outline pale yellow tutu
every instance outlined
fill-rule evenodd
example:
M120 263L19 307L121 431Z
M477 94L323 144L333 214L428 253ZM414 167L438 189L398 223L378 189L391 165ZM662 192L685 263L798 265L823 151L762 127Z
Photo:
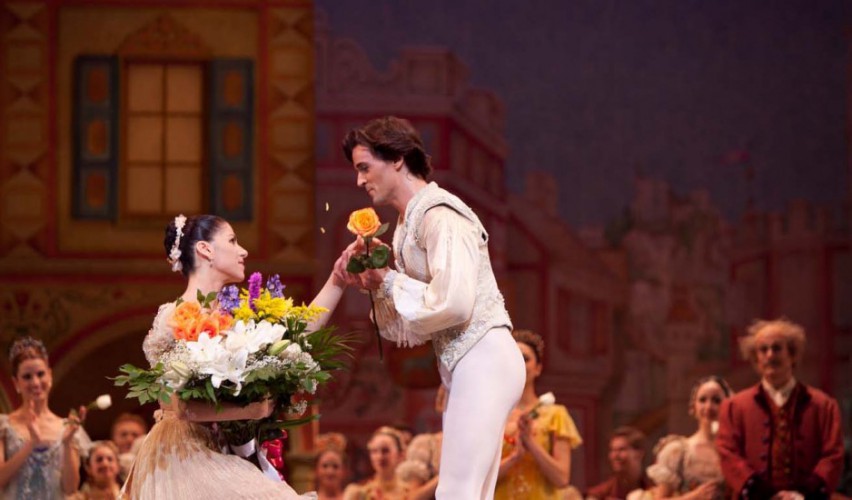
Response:
M122 490L121 499L146 500L179 499L183 500L280 499L317 499L314 493L299 495L285 482L277 482L264 475L255 465L240 457L219 452L209 427L177 418L173 411L165 411L161 420L153 427L139 450Z

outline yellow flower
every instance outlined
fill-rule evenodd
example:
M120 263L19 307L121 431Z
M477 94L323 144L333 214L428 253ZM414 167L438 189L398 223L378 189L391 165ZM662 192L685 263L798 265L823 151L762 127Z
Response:
M292 307L290 315L301 319L305 322L310 322L316 319L323 313L328 311L328 309L323 307L312 305L306 307L304 303L300 306L296 306Z
M354 234L364 237L371 237L378 231L382 224L377 214L373 208L369 207L363 209L352 211L347 225L347 229Z
M276 297L272 297L268 291L264 291L255 301L254 305L259 319L268 319L279 320L285 317L292 306L293 302L291 298Z
M249 320L256 319L255 313L246 302L241 302L239 307L233 311L234 319L238 321L248 322Z

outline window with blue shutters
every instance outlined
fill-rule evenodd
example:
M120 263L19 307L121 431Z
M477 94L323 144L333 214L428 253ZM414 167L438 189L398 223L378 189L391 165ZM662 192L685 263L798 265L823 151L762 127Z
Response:
M252 167L253 119L253 66L251 61L242 59L214 60L210 66L209 141L208 147L211 170L211 208L213 212L229 220L249 220L252 216L251 194L253 183Z
M74 105L72 140L74 171L72 201L72 214L79 219L92 219L111 220L117 216L118 154L118 62L115 56L79 56L74 63L75 74L73 95Z
M78 58L75 65L74 176L74 216L80 218L132 221L170 217L177 213L214 213L231 220L246 220L252 217L253 159L253 61L245 59L203 60L99 57L86 56Z

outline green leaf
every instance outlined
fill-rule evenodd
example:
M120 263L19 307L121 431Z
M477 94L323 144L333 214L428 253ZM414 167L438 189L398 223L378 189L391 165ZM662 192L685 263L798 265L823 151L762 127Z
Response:
M388 232L387 231L389 227L389 222L388 224L387 222L382 224L379 228L372 236L372 237L376 237L380 236L386 232Z
M205 387L207 395L213 402L217 402L217 400L212 382L210 379L206 379Z
M212 291L207 294L204 298L204 300L202 304L203 307L210 307L214 301L215 300L216 300L218 296L218 292L214 291Z
M366 269L363 262L359 258L359 256L354 256L350 258L350 259L346 267L347 272L354 274L358 274L364 272Z
M200 289L197 289L197 295L196 297L199 304L203 304L205 298L203 293L202 293Z
M296 419L291 420L275 421L272 425L276 428L281 429L294 428L319 419L319 415L309 415Z
M370 259L371 268L376 269L383 268L387 266L389 258L389 252L388 247L384 246L379 246L373 250Z

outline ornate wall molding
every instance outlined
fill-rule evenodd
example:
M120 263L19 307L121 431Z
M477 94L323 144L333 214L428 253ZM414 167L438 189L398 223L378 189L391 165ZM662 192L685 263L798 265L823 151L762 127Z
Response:
M50 31L50 12L46 4L34 2L5 4L0 9L0 49L6 58L0 82L0 141L0 190L3 202L0 206L0 256L44 254L48 249L45 234L49 215L51 166L50 151L50 66L51 62Z
M258 76L261 113L258 118L267 132L266 137L260 137L260 159L264 172L260 181L261 197L268 200L268 209L260 216L268 218L263 226L268 233L267 248L271 259L313 265L315 252L315 216L314 212L315 144L313 13L311 6L276 8L268 11L267 29L262 34L262 44L269 53L264 74Z
M120 45L118 52L123 57L155 56L159 58L166 57L201 59L209 59L212 54L212 49L203 42L200 37L189 30L168 14L162 14L152 22L128 36Z

